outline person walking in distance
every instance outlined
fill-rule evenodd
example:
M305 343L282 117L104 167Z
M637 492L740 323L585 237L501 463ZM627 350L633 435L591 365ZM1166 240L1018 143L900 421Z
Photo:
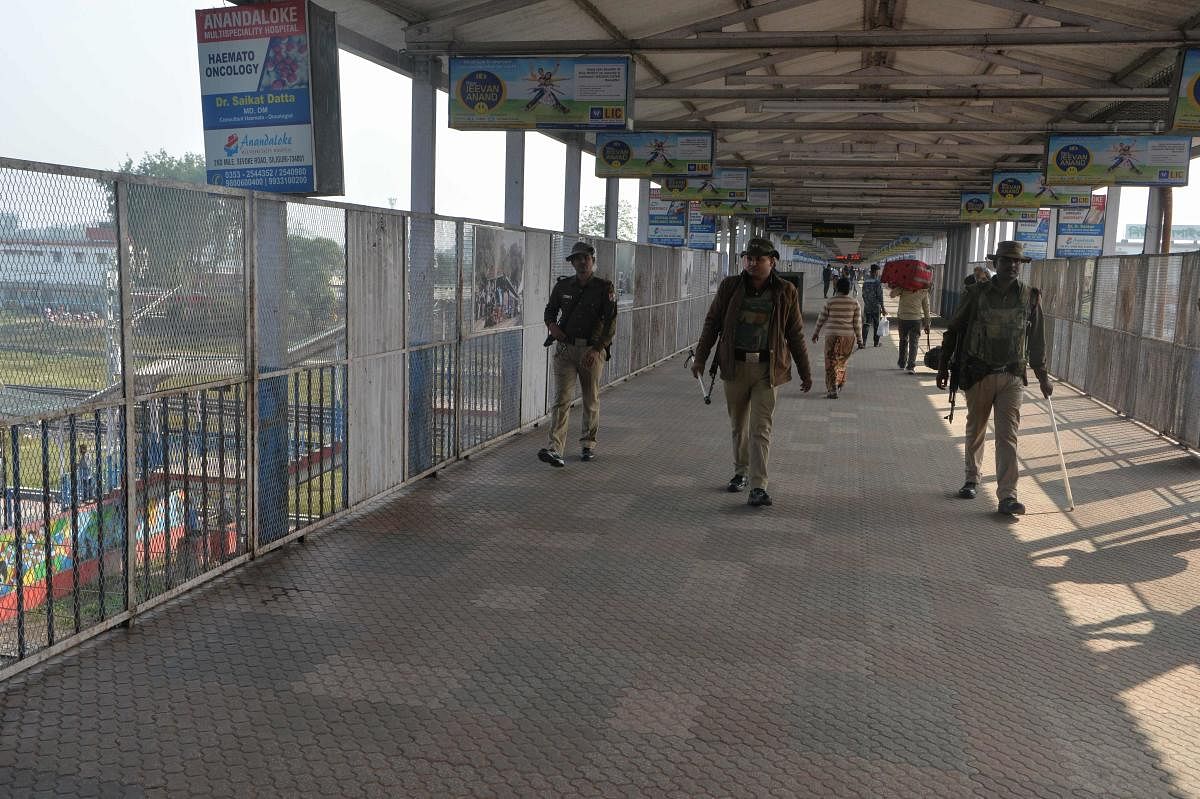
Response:
M849 296L851 286L848 278L839 278L836 287L835 296L827 301L819 317L811 340L816 343L823 328L826 329L825 346L825 378L827 391L826 398L838 399L838 390L845 384L849 358L855 349L855 342L860 348L864 345L858 331L866 329L862 323L858 302Z
M830 287L835 275L835 271L831 265L827 263L822 271L823 297L827 299L829 295Z
M727 487L731 493L750 488L747 504L757 507L771 506L767 472L773 415L779 386L791 380L790 364L794 362L801 378L801 392L810 391L812 379L797 289L774 272L780 254L768 239L752 238L743 253L743 272L723 280L708 311L694 353L692 372L697 378L703 373L706 360L715 347L731 425L735 471Z
M613 282L595 276L595 248L590 244L579 240L566 258L575 269L575 275L560 277L553 289L543 317L548 330L547 344L556 342L553 363L556 397L553 407L548 446L538 451L539 459L556 467L566 466L562 453L568 424L573 382L578 379L583 404L581 442L581 461L594 460L599 414L599 382L607 351L615 335L617 304Z
M1021 242L1001 241L990 258L997 271L991 279L967 288L961 303L944 336L937 380L938 388L947 388L951 363L959 364L959 384L965 391L967 407L965 454L966 480L958 492L958 497L969 500L976 496L988 419L994 410L998 509L1003 514L1020 515L1026 512L1016 493L1018 476L1017 443L1023 387L1027 380L1027 367L1033 368L1045 398L1054 392L1046 370L1044 320L1038 302L1038 291L1017 280L1021 264L1032 260L1024 254Z
M890 296L899 298L897 314L900 325L900 341L898 361L898 368L906 369L909 374L915 374L916 358L919 339L922 328L927 334L931 327L930 303L928 289L911 290L897 287L890 292Z
M880 280L880 268L878 264L871 264L869 274L862 287L863 317L862 335L860 340L859 347L864 347L869 327L873 329L873 344L876 348L880 345L879 324L880 318L885 315L883 286Z

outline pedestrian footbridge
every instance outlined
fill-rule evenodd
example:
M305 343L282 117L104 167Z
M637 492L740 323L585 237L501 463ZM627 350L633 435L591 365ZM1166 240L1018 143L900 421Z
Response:
M728 425L720 394L707 406L683 362L737 242L710 253L594 238L600 273L619 287L618 334L604 380L598 459L553 469L540 462L549 387L541 310L574 237L557 232L0 160L0 183L27 196L34 228L79 224L81 258L64 258L104 313L78 314L26 275L45 238L14 244L3 268L3 511L0 601L0 780L9 796L461 796L1200 797L1200 553L1199 255L1036 261L1024 276L1043 289L1059 428L1076 508L1070 512L1046 404L1027 391L1020 438L1022 519L996 515L993 481L971 502L952 497L962 478L962 414L947 422L948 399L928 373L897 370L895 337L856 353L840 400L785 385L775 414L769 509L752 508L724 489L731 474ZM935 266L935 307L948 315L971 264L952 254ZM821 302L817 271L800 275L810 321Z

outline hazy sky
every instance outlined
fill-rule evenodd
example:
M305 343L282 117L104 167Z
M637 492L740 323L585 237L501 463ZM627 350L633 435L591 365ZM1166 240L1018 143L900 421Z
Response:
M204 150L193 10L228 5L220 0L59 0L51 8L32 0L4 0L6 37L0 51L0 156L112 170L126 157L163 149L173 154ZM409 80L344 52L341 58L343 127L348 200L385 207L393 197L397 208L409 207ZM437 151L437 212L499 221L503 216L504 133L458 132L445 128L446 106L441 94ZM525 224L560 230L565 147L532 132L527 134ZM1175 191L1175 224L1200 224L1200 162L1193 162L1190 187ZM1126 224L1144 222L1146 189L1123 190L1120 218L1122 235ZM584 155L581 206L604 203L604 182L592 176L593 160ZM636 181L622 181L621 196L637 207Z

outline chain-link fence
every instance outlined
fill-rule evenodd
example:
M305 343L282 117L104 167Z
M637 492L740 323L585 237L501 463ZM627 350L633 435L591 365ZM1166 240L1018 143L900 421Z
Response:
M1046 260L1024 265L1021 278L1040 290L1040 303L1046 318L1047 360L1049 370L1058 377L1115 409L1190 447L1200 447L1200 251L1182 254Z
M131 176L0 159L0 597L0 679L298 536L343 511L543 419L553 389L542 315L554 281L573 272L565 258L575 236ZM617 330L602 382L610 385L693 344L722 270L720 255L588 238L597 248L597 274L614 282L619 307Z

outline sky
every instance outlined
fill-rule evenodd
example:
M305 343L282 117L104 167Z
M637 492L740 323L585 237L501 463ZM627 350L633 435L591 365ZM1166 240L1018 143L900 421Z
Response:
M130 155L136 161L143 153L163 149L172 154L204 150L193 10L229 5L217 0L56 0L53 13L35 0L4 0L6 37L0 51L0 156L111 170ZM349 202L409 208L410 80L342 51L340 59L346 187ZM500 132L466 132L447 129L445 95L441 94L437 148L436 212L499 222L503 217L504 134ZM565 146L532 131L526 135L525 225L562 229ZM1194 161L1190 186L1175 190L1174 224L1200 224L1200 160ZM1120 207L1119 228L1144 222L1146 189L1124 189ZM592 159L585 154L581 171L581 208L604 203L604 181L592 175ZM637 181L622 180L619 195L637 209Z

